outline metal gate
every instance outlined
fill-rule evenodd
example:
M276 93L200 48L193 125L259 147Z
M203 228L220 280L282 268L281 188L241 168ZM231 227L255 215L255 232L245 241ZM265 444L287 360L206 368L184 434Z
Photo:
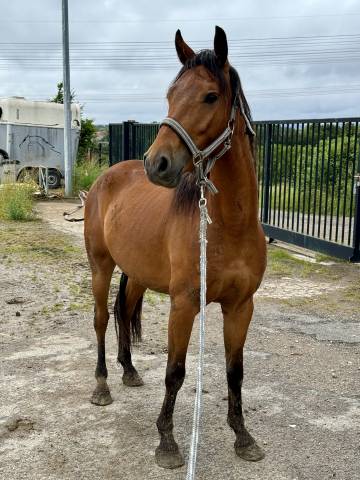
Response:
M142 159L144 153L154 141L159 129L159 123L150 123L146 124L133 121L129 121L118 124L109 124L109 166L124 160L135 159Z
M259 215L268 238L280 240L337 257L360 262L360 118L335 119L295 120L254 122L257 135L257 143L259 199ZM141 158L155 138L160 124L143 124L135 122L125 122L121 124L110 124L110 165L131 158Z

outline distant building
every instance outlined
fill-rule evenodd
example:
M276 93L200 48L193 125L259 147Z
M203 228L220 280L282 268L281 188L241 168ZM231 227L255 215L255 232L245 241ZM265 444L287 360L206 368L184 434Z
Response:
M0 166L9 165L14 166L16 180L25 172L38 169L40 167L47 167L49 186L56 187L60 185L61 180L64 176L64 109L63 104L41 101L29 101L22 97L13 97L9 98L0 98ZM72 115L71 134L73 161L76 159L81 125L80 110L80 104L71 104Z
M108 135L108 131L106 130L98 130L95 134L95 138L97 142L102 142Z

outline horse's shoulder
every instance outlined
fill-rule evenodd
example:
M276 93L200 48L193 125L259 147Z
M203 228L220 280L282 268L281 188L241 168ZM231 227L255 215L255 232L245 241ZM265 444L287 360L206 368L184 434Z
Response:
M144 177L145 175L143 164L143 162L139 160L129 160L127 161L123 161L116 164L110 167L105 173L105 178L111 178L115 180L120 180L125 177L127 180L133 176L139 176Z
M142 162L138 160L133 160L127 161L120 162L112 166L103 173L97 180L95 184L97 191L105 190L109 193L109 190L116 189L123 186L128 184L135 180L141 180L145 179L145 175Z

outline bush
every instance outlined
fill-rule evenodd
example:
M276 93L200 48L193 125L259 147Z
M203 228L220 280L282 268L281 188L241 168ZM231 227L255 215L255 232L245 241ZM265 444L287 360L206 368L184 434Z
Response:
M83 162L76 165L75 169L74 188L74 192L78 192L80 190L89 190L92 185L97 178L99 176L106 170L107 166L106 164L100 165L95 161L86 161L88 162Z
M81 126L79 143L78 152L77 158L79 162L86 162L87 155L90 150L94 149L95 145L95 136L97 130L93 120L86 118L81 118Z
M0 185L0 219L6 220L25 221L33 220L35 218L34 209L34 202L33 195L36 189L35 183L9 183Z

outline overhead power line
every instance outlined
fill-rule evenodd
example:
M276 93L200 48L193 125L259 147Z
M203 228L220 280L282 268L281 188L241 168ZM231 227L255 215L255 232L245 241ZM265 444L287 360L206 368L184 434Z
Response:
M236 39L229 42L230 60L236 67L282 66L308 64L329 64L358 63L360 59L360 34L343 35L337 34L332 36L298 36ZM176 70L179 66L172 42L103 42L84 42L72 43L70 47L71 66L73 70L96 70L100 68L116 70ZM61 65L61 45L57 43L23 43L1 42L0 47L0 70L58 70ZM194 41L190 42L196 50L207 46L203 41Z
M353 56L323 57L320 56L314 59L304 58L296 59L273 59L269 58L260 60L238 61L232 63L236 68L240 69L244 67L248 68L267 67L285 67L291 65L314 65L351 64L360 62L360 55ZM74 71L96 71L100 69L105 69L115 71L142 71L146 70L151 71L160 71L171 70L175 73L179 68L179 63L169 63L161 62L158 64L149 62L133 63L126 61L119 62L109 61L105 62L93 61L79 63L71 60L71 69ZM34 59L30 62L7 64L0 64L0 70L13 71L23 71L27 70L34 71L44 70L49 71L60 71L61 69L59 62L53 63L49 62L41 64L38 63L34 64Z
M226 22L259 21L270 21L274 20L306 18L331 18L360 16L360 12L351 12L347 13L320 13L305 15L290 15L256 16L227 17L223 18L185 18L170 18L166 19L157 17L142 19L137 18L113 19L106 18L104 19L99 18L93 19L74 19L70 20L70 24L102 23L125 24L142 24L165 23L189 23ZM47 19L7 19L5 20L0 20L0 23L13 23L34 24L61 23L61 21L53 18Z
M311 40L320 41L327 40L350 39L359 38L360 34L336 34L332 35L317 35L295 36L283 36L261 37L245 37L237 39L233 39L229 40L229 45L240 42L252 42L265 41L263 42L274 41L286 42L295 41L306 41ZM173 46L174 42L171 40L164 41L158 40L160 41L109 41L87 42L70 42L70 45L103 45L107 44L126 45L169 45ZM56 45L61 46L61 42L0 42L0 45L19 45L24 46L31 45L50 45L54 46ZM208 40L188 40L189 44L208 44Z
M248 90L245 95L250 98L279 98L294 97L311 96L334 95L355 94L360 93L360 84L339 84L332 85L302 88ZM78 95L80 103L112 103L116 104L123 103L161 103L166 101L165 95L159 92L131 91L119 92L100 92L102 93L91 92ZM45 100L51 97L51 95L37 97L32 94L26 97L32 99L41 98Z

